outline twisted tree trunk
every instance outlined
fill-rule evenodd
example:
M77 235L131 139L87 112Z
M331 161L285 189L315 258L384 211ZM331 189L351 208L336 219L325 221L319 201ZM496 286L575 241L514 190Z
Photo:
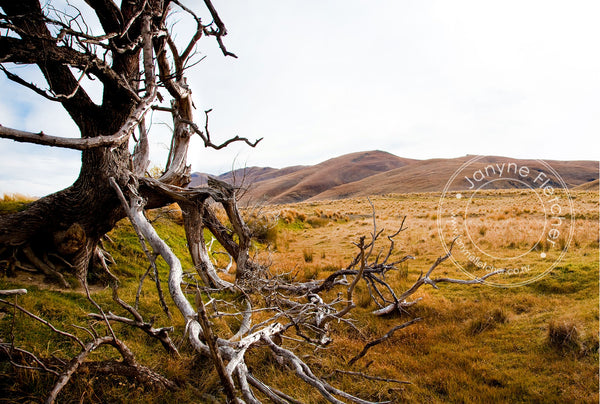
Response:
M61 42L62 31L68 32L69 26L64 26L60 34L55 36L53 29L59 22L48 23L46 12L36 0L11 1L1 0L0 6L5 14L3 21L15 31L17 37L3 36L0 40L0 59L1 63L36 64L46 80L48 90L43 90L2 68L8 78L19 83L48 98L61 103L80 130L80 139L60 138L54 143L41 132L28 137L39 143L82 150L80 174L72 186L31 203L25 211L0 217L0 253L0 257L10 269L34 267L58 279L67 287L61 273L66 271L77 275L79 279L85 278L91 259L101 237L113 228L116 222L124 217L124 212L109 184L108 178L114 178L124 187L131 176L131 160L127 141L132 131L139 123L153 96L143 100L136 94L136 81L139 76L140 49L132 46L132 38L138 38L142 33L142 20L133 18L140 12L138 4L125 2L119 10L112 2L94 2L90 4L96 13L106 33L115 33L124 30L124 21L132 20L127 36L113 37L110 46L125 49L120 52L111 52L112 62L109 66L83 45L83 52ZM70 66L96 76L104 84L102 105L95 105L72 72ZM93 139L107 140L109 147L94 147ZM1 128L0 135L10 138L8 128ZM155 4L156 10L161 15L163 4ZM13 140L27 141L27 135Z
M0 244L6 246L5 254L13 258L16 265L28 258L22 253L23 249L28 249L41 260L37 265L28 259L29 263L39 267L43 263L50 269L60 272L64 270L71 271L80 277L85 275L93 253L101 237L113 228L116 222L124 216L120 203L108 185L107 175L119 178L122 184L126 184L128 177L128 170L117 156L124 153L123 147L112 151L101 149L83 152L81 173L75 183L66 189L33 202L25 211L0 217Z

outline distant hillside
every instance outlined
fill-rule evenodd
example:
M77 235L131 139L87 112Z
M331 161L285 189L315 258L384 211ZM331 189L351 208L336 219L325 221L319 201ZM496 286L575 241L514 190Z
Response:
M394 193L427 192L441 192L452 175L461 165L470 160L473 156L467 156L450 159L440 159L418 160L399 157L383 151L370 151L349 154L334 158L312 166L295 166L279 169L264 167L250 167L223 174L216 178L249 188L244 197L247 201L270 203L289 203L310 200L332 200L353 197ZM598 189L599 167L597 161L545 161L559 174L569 188L582 187L586 189ZM515 163L520 167L527 166L532 172L541 171L547 174L551 184L560 188L559 180L539 161L527 159L516 159L497 156L488 156L472 164L472 170L482 169L492 163ZM525 186L517 181L499 181L491 184L491 187L518 188ZM201 173L193 173L191 186L205 185L207 175ZM456 183L453 189L468 189L468 184L466 179Z
M304 166L293 166L279 169L268 167L248 167L228 172L214 177L223 181L240 186L245 186L261 181L273 179L299 170L306 167ZM204 173L196 172L192 174L192 181L190 185L191 187L207 185L207 179L209 175Z
M597 180L587 182L577 186L573 188L576 190L586 190L584 191L593 190L599 190L599 184L600 184L598 179L595 179Z
M452 175L462 164L469 160L471 156L452 159L434 159L417 161L409 165L364 179L360 181L349 183L333 188L311 198L313 200L334 199L392 193L427 192L441 192ZM598 162L590 161L544 161L557 171L569 189L598 178ZM526 166L532 171L542 171L547 174L551 185L558 187L562 186L559 181L543 164L536 160L524 160L501 157L487 157L472 164L472 172L481 169L491 163L515 163L520 167ZM519 182L501 181L490 184L486 189L504 187L520 188L526 186ZM470 188L468 182L464 179L449 190L457 190Z
M339 185L356 182L382 172L386 172L414 162L415 160L401 158L386 152L378 151L370 151L349 154L334 158L313 166L303 167L295 171L274 178L269 180L265 180L254 183L247 193L247 197L256 201L263 201L273 203L288 203L306 200Z

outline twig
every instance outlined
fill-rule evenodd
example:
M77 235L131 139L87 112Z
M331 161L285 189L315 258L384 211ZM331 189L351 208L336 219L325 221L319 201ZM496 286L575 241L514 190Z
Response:
M352 309L356 306L353 301L353 295L354 289L358 282L362 277L365 269L366 261L365 251L364 236L360 238L358 247L360 248L360 268L355 278L348 288L347 291L347 306L342 310L338 313L335 314L335 317L341 318L345 315Z
M241 403L237 397L233 381L227 373L219 350L216 342L216 338L212 332L212 329L205 310L199 291L196 292L196 304L198 311L198 319L204 333L204 338L209 347L213 363L223 386L229 402L237 403Z
M63 372L53 388L45 402L47 404L53 404L60 392L90 353L98 347L103 344L109 343L113 341L113 336L106 336L96 339L84 346L83 351L71 360L67 369Z
M376 340L371 341L366 344L362 351L348 362L348 365L351 365L361 358L367 353L370 348L379 344L383 342L392 336L395 332L399 330L407 327L417 322L423 320L420 318L416 318L400 325L394 327L390 330L382 337Z
M10 359L11 364L16 367L21 368L33 370L42 370L53 374L59 377L59 373L56 371L47 367L43 362L32 353L23 349L16 347L12 346L8 344L1 343L0 347ZM15 362L14 361L11 354L15 352L24 355L28 356L40 366L36 367L22 365Z
M208 126L209 122L208 114L213 110L211 109L205 111L205 125L204 132L192 121L181 118L180 121L190 126L192 130L202 138L205 147L209 147L218 150L222 149L226 147L230 144L239 141L244 142L251 147L255 147L264 138L260 138L252 142L244 137L236 136L227 140L221 144L217 145L212 142L210 138L210 134Z
M211 0L204 0L205 5L206 5L210 12L214 22L217 26L217 30L211 29L210 31L206 29L205 33L208 35L216 36L216 38L220 48L225 56L230 56L236 58L238 57L236 55L228 51L222 41L222 36L227 35L227 31L223 22L219 16L216 10L212 4Z
M79 338L74 335L64 331L59 330L46 320L30 312L16 303L12 303L7 301L3 299L0 299L0 303L3 303L14 307L30 317L38 321L47 326L54 332L58 334L62 335L71 339L78 343L81 347L85 349L85 345Z

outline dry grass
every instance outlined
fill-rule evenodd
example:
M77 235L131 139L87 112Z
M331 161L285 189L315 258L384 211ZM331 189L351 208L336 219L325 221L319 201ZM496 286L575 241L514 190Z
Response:
M577 326L571 321L566 320L559 322L550 321L548 328L548 344L554 348L561 350L571 350L579 348L579 332Z
M4 194L2 198L0 200L2 202L30 202L36 199L37 198L31 197L31 196L19 193L10 193L8 194Z
M36 198L26 195L18 193L14 193L10 194L4 194L0 199L0 215L5 214L11 213L23 210L28 204L36 199Z
M319 351L292 340L284 340L284 345L295 348L317 373L339 388L373 401L474 403L491 402L598 402L598 192L574 192L575 224L574 236L567 253L557 267L539 281L519 288L500 288L485 286L440 285L440 290L424 287L415 295L423 300L403 313L381 318L369 314L375 308L364 285L359 283L356 292L355 329L343 323L333 324L333 344ZM373 230L371 207L365 198L263 207L262 216L280 218L269 236L277 247L268 253L274 271L294 273L298 280L324 277L349 263L357 250L352 243ZM82 376L71 384L65 400L92 402L223 402L218 378L207 360L193 355L182 345L183 359L165 359L159 344L134 331L119 328L127 342L142 363L182 383L185 387L177 392L157 395L119 378L103 379ZM399 235L393 257L416 256L386 276L396 291L408 287L444 252L438 239L437 224L438 194L421 193L372 197L377 213L377 227L387 235L396 230L405 214L408 229ZM524 229L537 228L540 219L535 204L515 191L495 191L486 196L486 203L474 203L472 213L485 215L486 219L474 229L478 239L499 251L514 250L529 240L520 238ZM58 292L34 288L20 302L57 323L86 325L86 312L91 309L81 294ZM136 292L126 292L146 268L146 262L128 225L120 223L111 236L115 243L110 248L118 263L115 271L124 281L121 298L132 302ZM257 350L248 361L254 375L306 403L323 403L315 389L302 386L296 377L265 351ZM18 342L24 344L27 336L45 340L42 344L24 345L37 352L64 356L70 347L52 337L41 327L18 322ZM39 402L52 380L45 376L32 376L32 372L22 372L18 393ZM415 317L422 317L423 321L398 332L387 341L375 347L349 368L347 364L369 341L380 337L393 327ZM175 231L166 217L155 222L159 232L181 257L187 249L180 229ZM156 327L168 324L155 300L152 282L146 282L142 296L143 315L156 317ZM349 375L334 374L334 369L346 369L383 377L410 381L409 386L369 381ZM464 273L448 261L438 268L433 275L466 278ZM235 319L226 319L215 325L226 335L236 328ZM96 290L96 298L114 311L108 290ZM184 321L176 316L174 340L183 342ZM11 315L0 320L3 338L8 338ZM0 288L19 286L17 281L7 278L1 281ZM524 257L521 264L534 264L533 258ZM307 220L312 217L321 219L314 226ZM183 261L184 268L192 268L189 259ZM161 260L161 276L166 276L166 269ZM266 254L264 245L256 245L257 250ZM507 230L499 222L512 224ZM110 358L110 351L98 354Z
M400 317L372 318L368 313L376 307L369 301L367 288L357 288L357 308L355 312L362 333L343 326L336 332L336 343L325 353L317 355L323 374L346 366L347 361L359 352L368 340L380 337L392 327L415 316L423 317L424 321L397 334L389 341L373 349L351 369L379 376L409 380L414 384L400 388L384 383L365 383L347 376L337 378L338 385L374 400L421 402L598 402L598 215L598 192L573 192L574 214L574 234L570 245L560 264L542 279L526 286L507 289L485 286L442 285L439 290L423 288L418 294L423 300ZM317 226L280 226L277 235L280 248L272 257L275 267L283 272L299 268L300 278L322 278L348 264L356 249L352 243L373 230L371 207L366 199L349 199L337 201L311 202L288 205L284 208L312 217L326 216L326 212L337 212L344 220L330 218ZM397 229L405 214L408 229L398 237L394 256L414 255L416 259L403 265L399 271L390 273L388 279L397 291L406 288L444 252L439 240L436 221L439 196L433 192L403 195L390 195L372 198L377 213L377 228L388 235ZM535 244L528 233L543 227L543 218L534 199L520 191L487 191L484 200L473 203L469 210L477 219L473 237L494 252L514 251ZM576 322L578 331L576 355L566 356L550 343L549 329L559 330L560 323L552 322L557 318L569 318ZM436 270L438 276L465 278L465 274L449 262ZM296 383L291 376L282 375L281 369L273 369L270 377L279 378L282 390ZM518 259L519 265L535 265L535 256ZM306 402L317 402L316 395L307 391ZM307 251L311 252L312 261L303 259ZM284 206L272 206L267 208L276 211Z

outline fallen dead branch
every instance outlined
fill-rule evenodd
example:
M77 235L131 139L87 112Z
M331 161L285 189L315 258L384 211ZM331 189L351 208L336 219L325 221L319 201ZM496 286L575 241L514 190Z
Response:
M0 347L4 353L15 367L33 370L41 370L57 376L58 378L44 403L53 404L62 390L69 382L77 371L82 367L91 368L110 374L129 375L141 383L157 388L176 389L176 384L137 362L133 353L121 340L114 337L114 332L102 337L97 336L95 330L84 329L93 339L85 344L82 340L73 334L60 330L48 321L17 304L0 299L0 303L13 307L36 321L45 325L56 334L70 339L81 347L81 351L76 355L68 360L46 359L41 358L26 350L16 347L12 344L0 343ZM111 345L118 351L123 358L123 362L109 361L85 362L89 355L103 345ZM27 361L34 361L37 367L27 365Z
M391 329L385 334L380 338L369 342L365 345L362 351L348 362L348 365L352 365L359 359L365 356L369 349L376 345L380 344L388 339L397 331L407 327L418 322L422 320L421 318L415 318L400 325L396 326Z

